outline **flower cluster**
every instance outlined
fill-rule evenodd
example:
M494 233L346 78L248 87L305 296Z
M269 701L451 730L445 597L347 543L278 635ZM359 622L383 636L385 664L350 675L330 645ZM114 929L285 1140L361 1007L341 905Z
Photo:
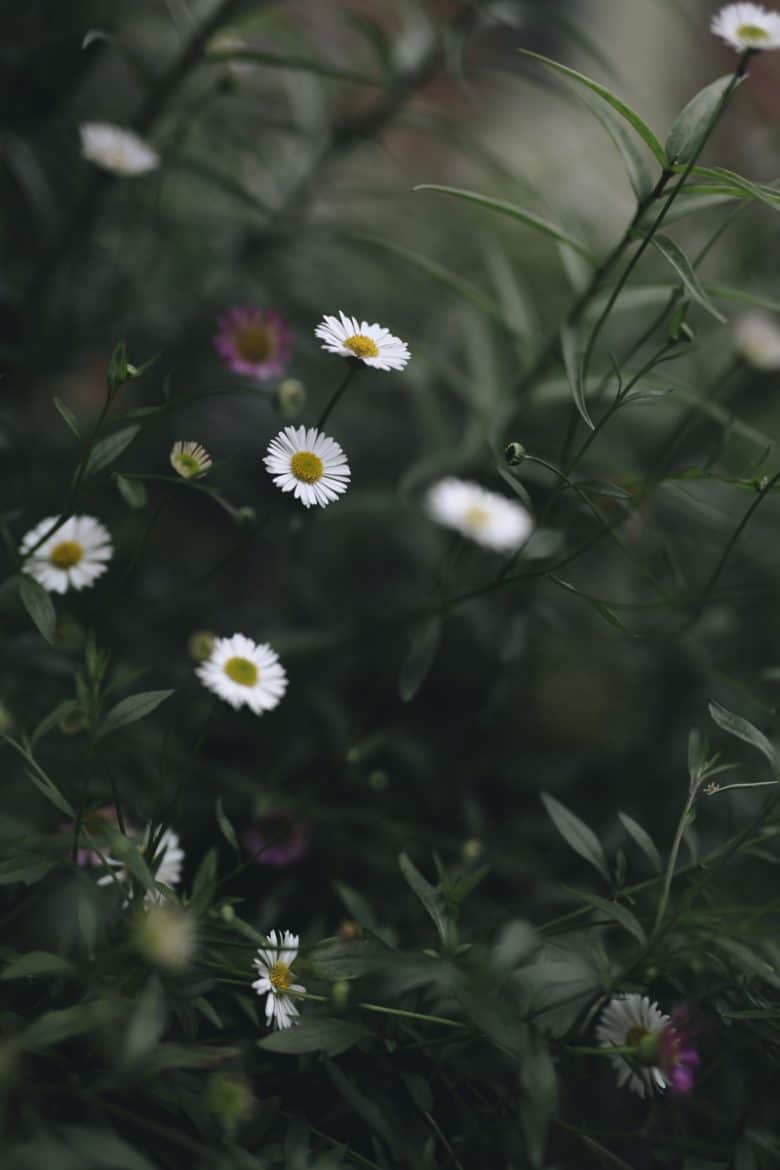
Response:
M631 1053L623 1052L610 1057L618 1077L618 1085L624 1085L642 1097L671 1088L681 1094L689 1094L694 1084L694 1069L699 1065L699 1056L693 1042L686 1009L678 1008L671 1016L665 1015L646 995L624 994L612 998L602 1012L596 1028L596 1035L602 1047L629 1048Z

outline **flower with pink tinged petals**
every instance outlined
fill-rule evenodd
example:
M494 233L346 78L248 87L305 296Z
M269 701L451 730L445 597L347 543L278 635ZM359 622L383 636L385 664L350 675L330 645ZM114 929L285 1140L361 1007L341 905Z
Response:
M281 315L273 309L262 309L257 306L237 306L228 310L218 318L218 331L214 338L214 346L229 369L238 374L242 374L260 381L265 381L281 373L289 359L292 345L292 333Z

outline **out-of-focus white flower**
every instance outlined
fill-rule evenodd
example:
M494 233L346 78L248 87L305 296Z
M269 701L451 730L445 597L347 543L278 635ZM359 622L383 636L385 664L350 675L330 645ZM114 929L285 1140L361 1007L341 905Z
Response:
M258 644L242 634L235 634L228 638L216 638L210 657L195 670L203 685L236 709L246 704L256 715L277 707L287 687L287 677L276 653L268 644Z
M71 588L78 590L90 586L106 569L113 552L109 533L99 521L89 516L72 516L66 520L39 545L41 538L57 524L58 517L48 517L42 520L24 536L19 551L23 559L22 571L31 576L49 592L64 593Z
M183 478L197 478L205 475L212 464L212 459L204 447L196 442L192 441L178 441L173 444L169 457L172 468Z
M157 168L161 162L158 152L132 131L113 124L96 122L81 124L80 129L83 157L103 169L117 175L128 176L144 174Z
M483 546L501 552L509 552L521 546L528 537L533 527L532 517L520 504L485 489L478 484L450 477L435 483L428 493L427 505L430 515L440 524L452 528Z
M180 971L188 967L196 948L196 930L194 916L178 907L155 904L143 910L137 920L135 930L135 942L139 949L150 962L167 970Z
M314 428L287 426L271 441L264 462L277 487L286 492L292 491L306 508L316 505L325 506L347 490L351 472L344 452L336 441Z
M259 977L251 985L258 995L266 995L265 1013L267 1023L279 1029L286 1029L298 1022L299 1012L294 1000L288 993L292 992L305 993L305 987L292 982L293 977L291 967L298 953L299 937L287 931L277 936L276 930L268 934L268 947L258 949L258 955L253 961Z
M150 866L154 879L174 890L181 880L185 852L181 849L178 835L171 829L166 829L160 839ZM130 881L131 872L121 857L117 858L108 852L101 851L101 861L110 867L112 872L103 874L96 883L101 886L108 886L116 882L126 883ZM152 826L148 825L139 840L137 831L127 837L126 848L136 848L144 854L151 838ZM143 901L147 907L165 903L165 894L159 890L147 890ZM129 904L129 897L124 902L125 906Z
M315 335L321 340L323 349L347 358L358 358L366 365L383 370L403 370L411 356L406 344L377 323L359 322L357 318L349 317L339 310L339 317L326 315L315 330Z
M780 13L768 10L759 5L751 3L734 3L726 6L716 13L711 24L711 31L740 53L746 50L768 50L780 48Z
M734 325L734 340L737 351L749 364L760 370L769 371L780 369L780 327L774 318L767 313L760 310L756 310L745 314L737 319Z

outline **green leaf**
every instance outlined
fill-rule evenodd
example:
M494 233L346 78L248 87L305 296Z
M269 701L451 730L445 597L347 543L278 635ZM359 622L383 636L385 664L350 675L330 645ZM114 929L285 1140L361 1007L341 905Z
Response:
M642 925L633 913L621 904L588 892L576 890L570 890L574 895L599 911L607 917L611 919L636 938L639 943L643 945L646 941L647 937Z
M326 1068L328 1074L335 1087L355 1114L376 1134L384 1141L390 1151L397 1160L400 1156L398 1135L399 1130L394 1122L383 1113L376 1101L363 1094L341 1071L336 1065L328 1061Z
M557 1081L554 1064L547 1041L533 1028L529 1028L520 1056L520 1079L523 1092L519 1105L531 1170L540 1170L548 1164L545 1156L549 1123L555 1112L557 1101Z
M129 724L144 718L153 711L164 701L173 694L173 689L156 691L142 692L123 699L110 710L99 727L96 735L96 739L104 737Z
M98 473L109 466L120 456L136 437L140 430L140 426L134 425L119 429L96 443L89 457L86 468L86 474L91 475Z
M55 638L56 624L56 613L53 603L49 594L38 581L23 572L19 578L19 596L32 621L46 641L53 644Z
M31 768L26 773L28 779L51 803L67 816L75 817L75 811L70 803L51 780Z
M115 483L120 494L127 504L134 509L140 509L146 506L148 499L148 494L145 486L141 481L128 478L117 473L115 476Z
M236 853L240 852L239 847L234 828L224 812L222 805L222 796L217 799L216 806L216 818L222 834L235 851Z
M595 834L584 822L553 796L542 792L541 799L548 814L559 833L575 852L595 868L609 883L610 874L606 856L600 841Z
M712 127L717 110L734 79L733 74L729 74L711 83L703 89L686 105L673 124L666 141L666 155L672 163L686 164L698 151Z
M155 1170L153 1164L137 1150L111 1131L93 1124L88 1126L69 1126L63 1131L69 1146L81 1158L80 1165L110 1170Z
M780 770L777 754L773 746L764 734L749 721L731 712L716 701L711 700L708 705L709 712L712 718L719 727L726 732L746 742L762 753L769 763L776 776Z
M627 814L618 811L618 817L626 830L651 864L652 868L659 874L663 871L662 859L656 846L649 834L642 826Z
M594 81L582 74L540 54L520 49L523 54L539 61L595 93L617 112L639 135L650 149L661 166L665 168L667 160L663 149L652 131L644 122L641 117L606 87Z
M0 975L0 979L4 981L20 978L30 978L44 976L54 976L71 975L75 973L75 969L72 963L58 955L42 951L32 951L18 956L9 962Z
M691 264L679 246L670 237L656 232L649 241L664 257L670 264L678 275L689 296L698 303L711 315L721 323L725 323L726 319L709 299Z
M80 434L77 417L70 407L65 404L61 398L55 396L52 401L59 414L76 437L81 438Z
M621 156L624 163L630 184L638 202L646 200L653 192L656 182L653 172L647 158L624 122L607 103L600 99L586 99L587 106L601 122Z
M41 719L32 732L30 739L31 746L35 746L38 740L44 737L59 725L61 721L76 712L79 708L79 704L76 700L70 699L60 703Z
M424 682L434 663L441 640L442 622L440 617L434 616L426 621L413 632L411 643L400 670L399 687L400 696L403 702L410 702L415 696Z
M44 1050L77 1036L92 1034L98 1026L108 1022L119 1014L119 1005L104 999L88 1001L68 1008L46 1012L36 1018L20 1036L20 1043L23 1049L37 1051Z
M414 187L414 191L433 191L453 196L462 199L516 220L572 248L587 258L592 259L590 249L544 218L506 201L489 196L485 196L470 190L434 184L422 184Z
M0 886L9 885L20 883L27 885L35 884L51 870L57 863L46 859L29 858L16 858L0 861Z
M163 1033L166 1021L165 997L161 983L157 977L152 977L140 994L136 996L132 1013L121 1035L121 1046L117 1052L117 1062L120 1068L127 1069L141 1061L152 1053Z
M307 1017L303 1016L295 1027L272 1033L258 1042L258 1046L266 1051L284 1054L298 1054L321 1051L331 1055L338 1055L359 1042L368 1035L364 1027L352 1021L326 1017Z
M585 389L582 378L582 364L577 331L564 324L561 328L561 344L566 372L573 399L578 412L591 430L596 430L588 410L585 397Z
M434 923L442 941L445 942L448 934L448 925L444 914L439 889L428 883L404 852L399 857L399 866L404 877L427 911Z
M211 848L206 853L196 873L193 883L190 907L194 913L199 915L205 913L211 905L215 896L217 881L217 852L216 848Z

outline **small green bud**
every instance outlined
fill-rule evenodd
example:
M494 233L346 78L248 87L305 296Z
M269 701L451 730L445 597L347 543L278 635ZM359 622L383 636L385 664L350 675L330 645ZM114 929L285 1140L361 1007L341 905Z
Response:
M58 727L61 733L70 736L80 734L86 731L90 725L87 716L80 707L76 706L63 715L59 722Z
M637 1046L636 1051L637 1060L642 1064L648 1066L657 1065L660 1057L660 1034L656 1033L646 1033L640 1040Z
M234 907L230 904L223 904L220 910L220 913L223 921L229 924L233 923L235 920L235 912Z
M304 407L306 399L306 391L302 382L296 379L291 378L283 380L276 388L276 403L279 414L286 419L295 419L300 415Z
M239 1126L250 1119L254 1111L255 1102L251 1087L242 1076L225 1072L217 1072L210 1077L206 1089L206 1106L219 1122L228 1135L234 1135Z
M205 630L196 630L190 635L187 645L189 656L196 662L203 662L210 658L214 648L215 636L211 631Z
M347 1008L350 997L350 986L348 981L342 979L334 982L331 988L331 997L334 1007L339 1011L343 1011Z
M382 770L378 769L370 772L368 779L369 786L375 791L379 792L384 790L388 787L389 779L387 773Z
M234 523L240 526L254 523L256 516L255 509L250 506L242 506L235 510L233 517Z
M527 453L525 448L520 442L511 442L504 448L504 456L507 463L511 466L519 465L524 459Z
M483 853L484 849L482 842L476 838L470 838L464 842L461 850L463 861L470 864L479 860Z

